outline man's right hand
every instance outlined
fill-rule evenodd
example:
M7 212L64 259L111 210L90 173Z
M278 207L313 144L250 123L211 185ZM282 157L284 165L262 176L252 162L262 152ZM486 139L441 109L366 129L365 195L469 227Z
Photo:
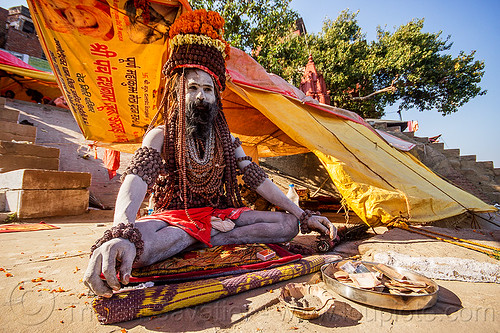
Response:
M117 275L116 268L117 262L121 262L119 270L121 282L126 285L129 281L130 276L132 269L132 265L136 255L136 249L134 244L128 240L123 238L115 238L102 245L93 252L83 279L84 284L92 291L99 296L110 297L113 295L113 290L118 291L121 287ZM106 281L103 281L100 276L102 272Z

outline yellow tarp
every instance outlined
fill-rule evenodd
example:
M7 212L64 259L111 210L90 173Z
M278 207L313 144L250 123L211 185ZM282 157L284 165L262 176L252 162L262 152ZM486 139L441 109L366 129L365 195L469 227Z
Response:
M51 99L61 96L61 91L58 86L55 76L50 73L23 68L0 63L0 71L5 71L6 75L0 77L0 89L2 93L4 93L9 90L13 91L16 99L27 101L31 101L31 97L25 94L27 89L35 89Z
M474 196L448 183L433 173L410 154L399 151L391 146L366 126L355 122L338 117L278 94L236 85L229 83L228 87L248 103L256 108L287 135L317 155L328 171L334 183L350 208L363 220L370 225L382 223L386 224L398 217L408 218L410 222L423 223L458 215L468 210L476 212L496 211L494 207L486 204Z
M223 94L223 106L231 131L241 139L248 154L255 156L279 156L313 151L326 167L332 179L350 208L368 224L387 223L399 217L408 218L410 222L428 222L460 214L467 210L481 212L497 210L473 196L445 182L408 154L398 151L381 138L363 119L351 112L313 103L301 92L279 77L268 73L243 51L231 48L231 57L227 63L227 88ZM138 146L146 129L157 110L163 87L161 70L168 54L167 33L171 23L184 11L191 10L186 0L162 0L155 3L129 0L77 0L70 2L51 0L27 0L43 46L70 107L86 139L126 152L133 152Z

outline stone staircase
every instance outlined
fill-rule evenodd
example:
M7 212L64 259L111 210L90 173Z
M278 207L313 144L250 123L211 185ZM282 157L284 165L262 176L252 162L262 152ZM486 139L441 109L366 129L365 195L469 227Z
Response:
M450 182L490 204L500 203L500 168L495 168L492 161L477 161L476 155L460 155L460 149L446 149L443 143L431 143L427 137L416 137L414 132L401 132L399 127L387 127L382 123L375 126L377 128L385 131L404 140L414 143L416 146L411 151L418 159L433 171Z
M39 218L52 216L75 215L84 213L88 210L89 194L89 188L91 180L91 173L59 171L59 149L36 145L37 127L18 123L20 111L6 105L6 98L0 98L0 222L13 215L19 218Z

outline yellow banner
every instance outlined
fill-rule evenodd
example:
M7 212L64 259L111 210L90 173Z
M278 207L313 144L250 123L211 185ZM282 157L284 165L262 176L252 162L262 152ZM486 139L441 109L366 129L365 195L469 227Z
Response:
M28 4L44 50L56 76L60 87L85 138L107 144L111 146L115 143L126 150L127 143L139 143L148 125L156 112L162 91L161 76L162 67L168 55L168 33L170 26L179 15L191 8L187 1L164 0L160 1L128 0L28 0Z

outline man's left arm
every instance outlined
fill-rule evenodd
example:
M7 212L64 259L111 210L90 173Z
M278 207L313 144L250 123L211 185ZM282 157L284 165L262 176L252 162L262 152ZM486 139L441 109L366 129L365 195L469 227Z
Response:
M268 201L277 206L287 211L293 215L299 220L304 212L301 208L292 202L267 176L258 186L253 188L255 191ZM328 234L332 239L336 237L336 229L330 221L325 217L317 215L313 215L307 219L307 225L310 229L319 231L324 234ZM253 163L247 159L243 159L246 155L240 144L235 149L235 156L237 160L238 167L242 170L248 167Z

